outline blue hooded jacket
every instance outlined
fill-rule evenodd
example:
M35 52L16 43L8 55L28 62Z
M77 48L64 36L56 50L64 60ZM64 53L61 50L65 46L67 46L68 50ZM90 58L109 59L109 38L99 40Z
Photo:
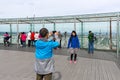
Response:
M39 40L37 42L36 40L35 47L36 47L35 56L37 59L48 59L52 58L53 54L53 48L55 48L59 46L59 43L57 42L51 41L53 40L49 41Z
M80 45L79 40L77 36L72 36L70 40L69 38L68 44L68 48L80 48Z

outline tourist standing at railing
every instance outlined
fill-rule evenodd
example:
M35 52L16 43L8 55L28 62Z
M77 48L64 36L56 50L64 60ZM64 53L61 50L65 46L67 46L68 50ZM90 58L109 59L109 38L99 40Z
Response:
M56 36L55 35L56 31L51 31L53 32L52 36L54 41L56 40Z
M10 37L7 31L3 36L4 36L4 46L9 46L10 42L9 43L9 38L11 38L11 35Z
M64 33L65 41L67 37L67 32Z
M34 39L35 32L31 32L31 45L34 46L34 45L35 37Z
M22 41L21 37L22 33L21 31L18 35L18 41L17 39L19 45L19 40L20 42L20 46L22 46Z
M63 48L61 46L62 39L62 35L59 30L58 35L59 40L60 38L59 42L60 40L60 44L59 48Z
M89 31L88 38L88 52L89 54L93 54L94 52L94 33L91 32L93 31Z
M60 43L59 31L58 33L56 30L55 35L55 41L59 42ZM60 48L60 44L59 46L55 49L59 49Z
M76 32L74 31L72 31L71 35L68 42L68 47L66 48L68 48L70 53L71 53L70 59L70 63L72 63L74 61L74 63L76 63L77 56L77 52L80 47L80 45L78 37ZM74 58L74 60L72 59Z
M20 32L17 37L17 42L19 45L20 37Z
M56 41L60 43L60 39L58 35L60 34L56 31L53 31L52 37L54 42L55 41ZM53 48L55 49L59 49L59 45L57 48Z
M24 31L21 36L22 42L22 47L26 47L26 39L27 37Z
M63 46L66 47L67 45L67 32L65 32L64 35L64 42Z
M54 65L53 52L53 48L55 48L59 46L59 42L54 41L52 40L48 40L48 38L54 33L51 32L50 34L49 32L46 28L42 28L40 31L41 38L40 39L36 41L35 46L36 49L35 54L36 60L35 65L36 79L37 80L53 80L52 77L54 71L55 73Z
M34 36L35 39L35 43L39 38L39 33L37 31Z
M28 46L29 48L31 45L31 31L27 34Z

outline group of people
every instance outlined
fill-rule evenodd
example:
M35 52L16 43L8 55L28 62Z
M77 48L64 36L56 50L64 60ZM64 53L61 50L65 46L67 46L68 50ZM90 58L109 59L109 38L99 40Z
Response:
M39 33L37 32L31 32L31 31L27 34L24 32L20 33L18 37L18 41L20 39L21 44L24 48L26 45L26 40L28 40L28 47L32 46L34 45L36 50L35 51L35 60L36 58L35 64L36 80L52 80L52 74L55 70L54 67L53 50L53 49L60 48L61 48L61 44L62 36L60 32L54 31L50 32L45 28L41 28L43 29L40 29ZM77 57L77 53L80 48L80 44L79 39L77 35L76 31L72 31L71 34L71 35L68 41L68 45L67 47L69 51L70 55L70 63L72 63L76 64ZM93 31L89 31L88 38L89 43L88 44L88 52L89 54L93 54L94 52L94 33L91 32ZM8 41L10 37L8 33L6 32L4 35L4 45L6 45L6 43L10 43Z
M37 40L41 38L41 35L38 32L31 32L30 30L27 34L25 32L22 32L18 35L18 44L20 42L20 44L22 47L26 47L26 40L28 42L28 47L31 47L32 46L32 48ZM60 44L59 48L61 48L61 40L62 40L62 36L60 32L53 31L53 35L52 36L54 38L54 41L59 40ZM59 34L59 35L56 35L56 34ZM28 41L27 40L28 40Z
M52 32L48 33L50 32L45 28L41 28L43 29L40 29L40 33L41 37L37 42L36 40L35 46L36 50L35 51L35 56L36 60L35 64L36 80L52 80L52 73L55 71L54 66L53 51L53 49L58 47L60 44L59 40L57 40L57 38L59 34L59 33L55 31L56 32ZM71 35L68 41L68 44L67 49L68 47L70 54L71 52L70 59L70 63L72 63L72 62L76 63L77 53L77 52L80 48L80 44L79 39L76 32L74 31L72 31ZM88 37L89 41L89 46L88 53L93 53L91 54L95 53L93 51L93 42L95 42L91 39L95 36L94 35L90 30L89 33ZM52 36L54 38L49 38Z
M18 44L20 40L20 44L22 47L26 47L26 40L28 40L28 47L33 46L34 46L34 44L40 37L39 33L37 32L31 32L31 31L27 34L24 32L19 33L18 38Z
M53 49L58 47L60 46L60 42L58 38L59 34L59 33L55 31L51 32L49 32L46 28L42 28L40 31L41 38L35 43L35 49L36 47L35 54L36 61L35 64L35 69L36 73L37 77L36 75L36 80L43 80L44 77L44 80L52 80L52 73L55 71L54 66L53 51ZM71 63L74 55L75 54L74 64L75 62L76 64L76 59L77 55L76 52L78 48L79 50L80 46L79 41L77 35L75 31L74 30L71 34L71 36L68 42L68 48L70 48L71 56L71 61L70 59Z
M54 41L58 41L60 44L57 48L60 48L61 50L62 46L61 47L62 38L62 34L61 34L59 30L59 32L55 31L52 31L52 33L51 37L53 40Z

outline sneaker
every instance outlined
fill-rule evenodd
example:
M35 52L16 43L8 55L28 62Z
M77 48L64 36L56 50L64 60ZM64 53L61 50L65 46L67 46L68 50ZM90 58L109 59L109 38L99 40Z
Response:
M72 63L71 59L70 62L71 63Z
M73 62L76 64L76 61Z

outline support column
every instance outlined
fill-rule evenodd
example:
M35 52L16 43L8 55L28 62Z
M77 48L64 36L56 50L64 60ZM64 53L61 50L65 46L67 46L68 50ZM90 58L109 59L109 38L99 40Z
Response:
M111 26L112 22L110 18L110 48L112 51L112 24Z
M74 29L76 32L76 23L75 20L77 19L74 19Z
M81 22L81 48L83 48L83 22Z
M117 57L119 57L119 46L120 48L119 43L119 14L118 12L117 19Z
M12 24L10 24L10 36L12 37ZM11 45L12 43L12 39L11 37L10 40Z
M43 28L45 28L45 23L43 19L43 24L42 22Z
M35 32L35 25L34 22L32 28L33 32Z
M19 21L17 19L17 48L19 47L19 38L21 37L18 37L19 35Z
M32 31L32 26L34 25L30 24L30 31Z
M35 13L33 19L32 25L33 23L32 28L33 32L35 32Z
M53 26L55 32L56 28L56 23L54 23L54 28Z

